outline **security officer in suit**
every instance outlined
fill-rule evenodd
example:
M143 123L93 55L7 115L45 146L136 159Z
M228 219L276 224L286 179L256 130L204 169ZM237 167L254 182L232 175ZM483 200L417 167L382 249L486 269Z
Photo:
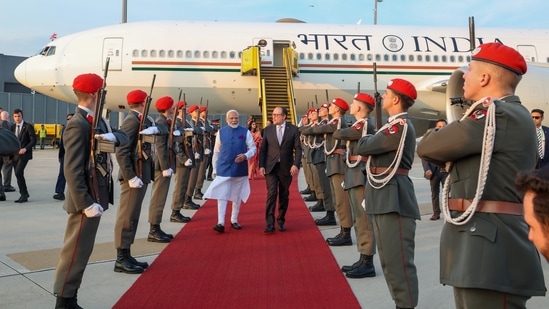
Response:
M56 267L53 291L57 298L55 308L80 308L77 303L77 292L80 286L86 266L93 249L96 234L101 216L111 202L113 187L111 173L112 164L108 153L97 150L94 158L90 158L93 118L101 116L94 114L100 89L104 83L101 77L93 73L78 75L73 82L73 88L78 100L78 105L74 117L68 122L63 136L66 154L64 162L64 169L68 187L64 208L68 215L63 247ZM94 138L98 139L95 145L101 140L113 143L116 147L128 143L128 136L123 132L111 129L108 123L101 118L96 129ZM95 171L89 171L91 159L95 162ZM91 196L90 192L95 192L95 196Z
M125 118L120 129L128 135L129 139L128 143L117 148L116 158L120 168L118 178L121 186L120 193L120 202L117 211L114 229L114 242L117 253L117 257L113 271L134 274L142 273L149 263L137 261L131 254L131 246L134 242L137 230L142 204L144 198L153 173L152 144L144 141L139 132L145 129L153 128L154 124L149 117L143 120L143 128L140 127L147 98L147 92L137 89L127 93L127 101L130 111ZM142 147L137 147L139 142Z
M170 222L186 223L190 221L192 218L182 215L180 211L183 207L192 169L195 168L195 159L192 150L192 142L193 130L183 116L183 112L186 107L186 101L179 101L177 107L177 114L174 132L178 132L174 139L173 150L176 158L175 167L176 165L176 170L174 178L174 189L172 197L172 202L171 206L172 212L170 216Z
M0 119L0 170L2 169L3 161L3 156L11 157L19 151L21 147L18 138L7 128L7 123L5 122L2 123ZM2 184L1 173L0 176L0 201L6 201L6 198L3 185ZM6 126L1 126L6 123Z
M371 217L380 260L389 289L398 308L412 308L417 306L419 293L417 271L414 260L416 221L421 219L412 181L407 175L413 164L416 140L414 128L407 114L407 110L413 105L417 95L415 87L408 81L401 79L393 79L388 83L387 88L382 97L383 101L383 107L389 115L389 123L379 129L375 135L367 135L359 140L357 148L358 155L370 157L366 165L367 180L365 195L366 211Z
M420 158L442 165L448 161L450 187L443 190L443 210L447 223L443 226L440 245L440 283L453 286L455 303L457 308L526 308L526 302L532 296L543 296L546 292L539 256L534 246L528 239L528 228L523 217L522 196L513 185L518 171L534 169L537 159L537 145L535 128L528 110L522 106L520 100L514 93L516 88L527 68L524 58L513 48L497 43L480 44L473 52L468 71L464 75L464 98L475 102L461 120L453 122L441 129L428 132L423 138L417 149ZM486 127L496 130L485 130Z
M204 144L203 146L205 128L199 117L199 107L196 105L192 105L187 109L187 113L190 117L189 124L193 129L192 150L194 154L194 165L191 171L188 184L185 201L183 207L183 208L196 210L201 206L193 201L194 192L200 171L200 166L204 158Z
M531 112L532 118L536 128L536 133L538 145L538 158L536 168L541 168L549 163L549 142L546 141L549 136L549 127L541 125L544 118L544 111L540 109L533 109Z
M11 131L18 137L22 148L19 150L16 162L14 162L14 171L19 189L20 193L20 198L14 202L18 203L28 202L29 194L24 174L24 170L29 162L33 157L32 153L36 142L36 137L34 127L34 125L23 120L23 111L20 109L14 109L13 114L14 122L11 127Z
M342 140L346 142L346 152L345 161L346 167L344 181L344 186L353 216L353 222L346 222L340 219L341 230L339 234L332 238L327 239L328 244L332 246L347 245L352 245L352 241L350 233L351 224L353 225L357 239L357 248L360 254L359 260L351 265L344 265L341 269L346 273L346 277L353 278L360 278L373 277L376 275L373 261L373 257L375 253L375 238L371 222L362 204L365 196L365 190L364 186L366 181L364 170L367 157L360 156L357 152L357 146L358 142L365 134L374 134L374 126L372 122L368 120L368 116L375 106L375 101L373 97L366 93L357 93L354 97L353 101L350 107L350 113L354 116L356 120L351 127L346 128L342 128L334 132L333 137Z
M326 125L318 126L313 128L313 134L324 135L324 153L326 157L326 175L329 179L331 196L335 210L326 209L326 216L320 219L315 220L316 225L336 225L337 223L335 218L334 211L336 212L341 225L343 221L346 226L351 226L351 212L348 199L341 185L344 179L345 169L344 155L345 151L345 144L340 140L333 138L333 133L337 130L347 127L343 117L349 107L347 102L340 98L334 98L328 109L329 115L332 117Z
M154 178L149 206L149 217L150 229L147 240L150 242L156 242L165 243L169 242L173 239L173 235L165 233L160 226L163 212L166 202L172 176L175 171L170 167L174 165L170 161L168 141L169 131L174 108L173 107L174 102L172 98L167 95L156 100L155 105L156 109L159 114L155 122L157 130L152 130L146 134L155 134L154 173Z
M441 212L440 205L440 196L441 186L443 185L446 178L447 174L444 168L437 165L431 162L422 159L422 164L424 171L424 178L430 181L431 197L433 214L430 219L431 221L439 220ZM447 125L447 121L444 119L438 119L434 129L439 129Z

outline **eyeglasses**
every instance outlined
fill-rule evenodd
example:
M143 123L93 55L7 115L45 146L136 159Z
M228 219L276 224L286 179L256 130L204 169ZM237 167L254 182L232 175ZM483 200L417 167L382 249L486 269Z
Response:
M532 116L533 119L537 119L536 120L541 118L541 116Z

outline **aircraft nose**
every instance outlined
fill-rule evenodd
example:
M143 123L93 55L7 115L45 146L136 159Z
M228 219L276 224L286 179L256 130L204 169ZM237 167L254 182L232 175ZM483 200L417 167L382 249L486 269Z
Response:
M17 81L22 84L27 86L26 73L27 60L25 60L17 66L14 72L14 75Z

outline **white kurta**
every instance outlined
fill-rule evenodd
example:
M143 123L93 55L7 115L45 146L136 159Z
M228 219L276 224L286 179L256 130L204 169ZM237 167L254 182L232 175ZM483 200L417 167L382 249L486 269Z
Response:
M204 198L209 199L225 200L240 204L243 200L244 203L248 200L250 193L250 186L247 176L248 175L240 177L216 176L204 194ZM215 142L214 149L214 153L212 158L213 174L216 174L218 157L222 146L220 135L218 135ZM250 131L247 131L246 138L247 151L245 154L248 159L254 156L256 152L256 147Z

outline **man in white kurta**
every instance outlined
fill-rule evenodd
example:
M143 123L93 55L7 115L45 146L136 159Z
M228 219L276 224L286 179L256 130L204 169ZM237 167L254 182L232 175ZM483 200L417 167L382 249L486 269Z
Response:
M215 143L212 161L214 179L203 196L205 199L218 199L218 222L213 228L216 232L223 233L225 229L225 218L228 201L232 201L231 227L238 230L241 229L238 218L241 202L246 202L250 194L250 186L248 178L248 167L247 160L256 154L256 147L251 134L249 130L239 125L239 113L235 110L229 110L226 115L227 126L219 130Z

